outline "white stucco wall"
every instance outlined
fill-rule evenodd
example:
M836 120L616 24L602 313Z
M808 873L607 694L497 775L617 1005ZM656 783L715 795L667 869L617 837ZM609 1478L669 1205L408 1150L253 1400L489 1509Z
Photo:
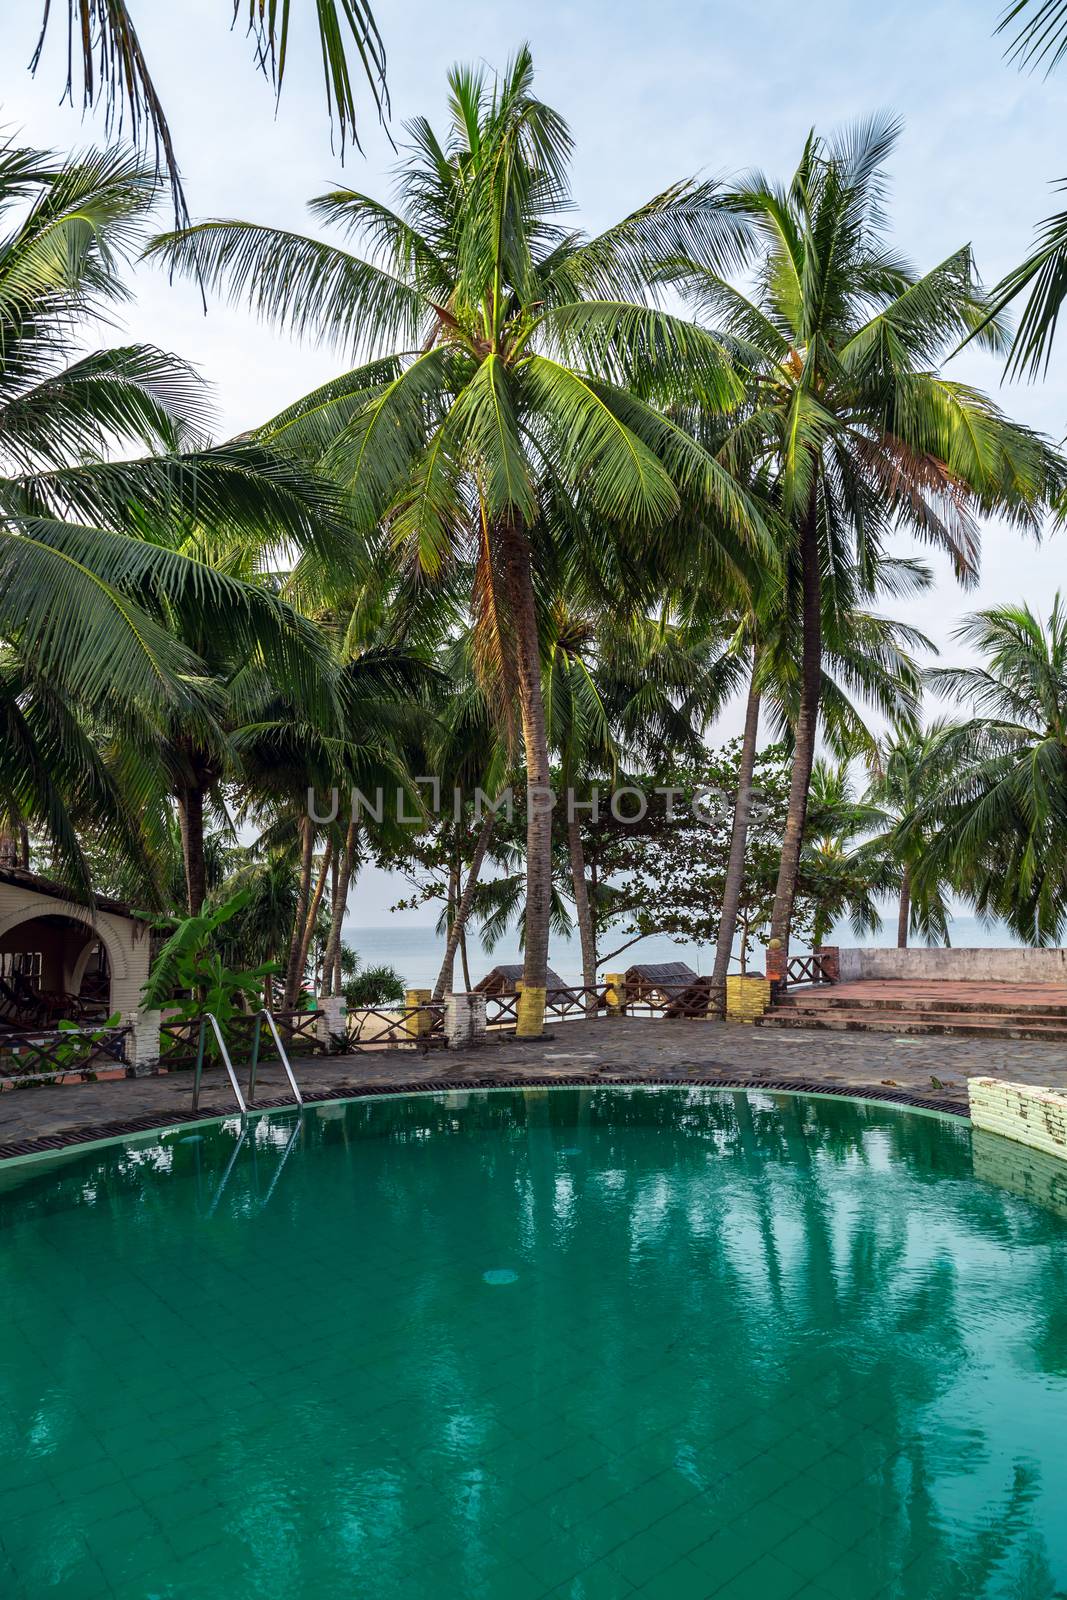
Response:
M983 980L1021 982L1067 982L1067 949L989 948L930 949L918 947L904 949L840 947L840 982L864 979L914 979Z
M150 931L146 922L114 912L89 909L38 891L27 885L0 882L0 947L15 947L7 937L23 924L40 917L65 917L84 924L86 936L84 945L71 938L72 964L70 973L64 975L67 985L72 988L88 944L99 938L107 952L111 978L110 1009L120 1012L124 1021L131 1020L139 1005L141 992L148 975L150 956Z

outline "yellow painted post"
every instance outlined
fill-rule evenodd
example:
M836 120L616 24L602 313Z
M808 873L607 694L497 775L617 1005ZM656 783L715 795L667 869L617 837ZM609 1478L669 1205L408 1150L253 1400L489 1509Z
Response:
M755 976L730 975L726 981L726 1016L729 1021L752 1023L755 1018L762 1016L770 1004L771 986L769 979Z
M432 995L431 989L407 989L405 993L405 1009L410 1013L414 1011L414 1015L407 1015L404 1022L405 1030L414 1038L424 1037L430 1033L432 1024L432 1016L429 1005Z
M624 973L605 973L607 1016L620 1016L625 1014L626 1000L626 986Z
M517 984L518 996L516 1038L537 1038L543 1033L544 1017L547 991L545 987L527 986L521 982Z

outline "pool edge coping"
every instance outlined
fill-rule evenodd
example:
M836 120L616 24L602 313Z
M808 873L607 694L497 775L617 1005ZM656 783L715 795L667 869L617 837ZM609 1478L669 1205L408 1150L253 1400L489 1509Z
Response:
M590 1088L636 1089L661 1088L709 1088L727 1091L760 1091L848 1099L893 1109L952 1117L970 1123L967 1105L899 1089L877 1092L874 1086L842 1086L805 1079L627 1078L603 1075L546 1076L532 1074L503 1080L498 1076L456 1081L446 1079L416 1080L324 1090L304 1100L304 1108L392 1096L517 1089ZM236 1108L224 1112L214 1109L186 1116L148 1114L122 1121L82 1125L54 1134L0 1144L0 1167L64 1153L73 1148L98 1146L161 1132L227 1121L242 1114ZM249 1108L248 1117L299 1109L291 1098L260 1103Z

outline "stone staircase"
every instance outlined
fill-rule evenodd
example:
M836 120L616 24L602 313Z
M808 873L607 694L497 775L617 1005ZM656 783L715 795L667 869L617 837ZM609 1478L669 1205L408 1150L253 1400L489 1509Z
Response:
M902 1035L945 1035L991 1039L1041 1040L1067 1043L1067 984L982 981L871 979L860 981L789 988L755 1024L760 1027L875 1032Z

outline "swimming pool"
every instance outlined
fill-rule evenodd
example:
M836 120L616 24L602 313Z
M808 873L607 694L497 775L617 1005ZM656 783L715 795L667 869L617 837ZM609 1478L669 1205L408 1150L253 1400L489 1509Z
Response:
M553 1090L381 1098L175 1131L0 1170L0 1594L178 1600L353 1596L365 1600L651 1600L995 1596L1047 1600L1067 1587L1067 1221L974 1176L966 1124L847 1100L701 1090Z

